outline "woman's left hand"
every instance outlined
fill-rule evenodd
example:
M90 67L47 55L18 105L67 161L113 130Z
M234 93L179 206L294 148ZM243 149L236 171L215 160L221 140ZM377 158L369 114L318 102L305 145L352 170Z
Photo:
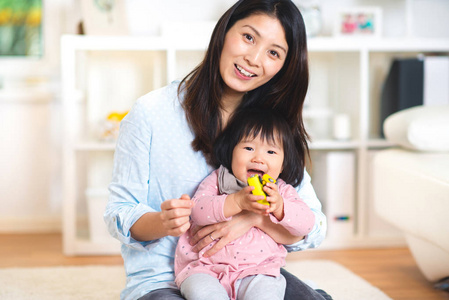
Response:
M190 242L192 246L195 245L192 250L198 252L214 241L218 241L209 250L205 252L203 256L210 257L219 251L229 243L242 236L252 228L262 221L263 216L248 211L244 211L234 216L230 221L229 221L208 225L203 227L195 225L190 228L192 237Z

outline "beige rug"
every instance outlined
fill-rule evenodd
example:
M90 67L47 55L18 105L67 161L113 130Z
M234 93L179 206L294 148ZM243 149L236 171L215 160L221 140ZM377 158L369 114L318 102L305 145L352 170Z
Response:
M125 278L123 266L82 266L79 267L18 268L0 269L0 299L5 300L35 300L51 300L55 299L62 300L91 300L119 299L119 294L125 283ZM384 300L391 299L378 289L339 264L325 260L306 260L287 263L286 269L300 278L326 291L336 300Z

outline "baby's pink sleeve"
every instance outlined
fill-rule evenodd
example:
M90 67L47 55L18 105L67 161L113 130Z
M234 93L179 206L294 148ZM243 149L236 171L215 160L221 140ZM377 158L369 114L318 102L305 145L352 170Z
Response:
M191 218L194 223L201 226L217 223L230 220L233 217L225 218L223 211L224 204L227 194L219 195L218 182L218 171L216 170L209 175L209 176L205 178L199 186L192 200L196 203L192 209Z
M274 223L282 225L285 228L294 236L305 236L310 233L315 223L315 217L313 212L308 206L299 196L296 191L292 186L282 181L279 184L279 194L283 197L284 203L284 218L279 221L274 215L270 214L270 218Z

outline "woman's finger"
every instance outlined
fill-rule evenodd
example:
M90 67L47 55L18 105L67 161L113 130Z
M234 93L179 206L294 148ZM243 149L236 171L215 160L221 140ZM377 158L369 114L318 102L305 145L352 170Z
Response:
M164 218L162 219L162 223L165 229L171 233L168 235L175 235L172 233L178 230L176 229L187 226L190 227L190 219L189 215L184 217L170 219Z
M179 208L192 208L193 206L193 201L190 200L190 198L188 199L172 199L162 202L161 207L162 210L169 210Z
M192 224L190 230L191 235L194 236L196 235L198 231L203 227L195 224Z
M213 247L206 252L209 256L214 254L222 249L227 244L233 241L247 232L254 226L257 224L260 217L255 214L246 211L232 217L232 220L203 227L191 238L191 246L196 245L191 249L196 252L200 251L205 247L213 242L209 235L211 235L215 240L220 239Z
M212 239L211 234L209 234L199 241L192 249L192 251L197 252L199 252L209 245L216 241L219 241L220 239L221 238L216 238Z
M180 218L189 217L191 213L191 209L179 208L180 209L175 209L164 211L163 216L164 214L164 219L170 220Z
M186 194L182 194L180 198L180 199L185 200L191 200L190 196Z
M193 236L191 241L191 245L195 245L192 249L192 251L197 252L198 252L212 242L213 242L212 237L211 239L210 234L214 233L214 226L205 226L198 231L196 235ZM213 238L216 239L220 238L218 234L214 234L217 235Z
M228 236L229 237L224 237L219 240L208 250L202 255L205 257L209 257L215 254L225 247L227 244L233 240L232 238Z
M230 221L225 224L224 223L220 223L226 226L222 226L212 233L211 233L216 240L219 239L209 250L204 253L204 257L209 257L213 255L225 247L228 243L232 242L237 238L247 232L250 228L245 225L244 222L234 222Z
M172 228L169 231L168 229L168 234L171 236L179 237L180 236L186 232L190 227L190 222L185 222L187 223L184 223L179 226Z

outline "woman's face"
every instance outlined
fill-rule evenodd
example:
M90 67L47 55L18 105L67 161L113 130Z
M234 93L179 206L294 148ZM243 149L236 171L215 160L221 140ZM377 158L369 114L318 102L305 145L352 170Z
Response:
M220 61L220 74L227 88L225 92L241 94L253 90L269 81L282 67L285 61L288 50L288 45L286 41L284 29L278 19L269 16L265 14L255 14L238 21L230 28L226 35Z

